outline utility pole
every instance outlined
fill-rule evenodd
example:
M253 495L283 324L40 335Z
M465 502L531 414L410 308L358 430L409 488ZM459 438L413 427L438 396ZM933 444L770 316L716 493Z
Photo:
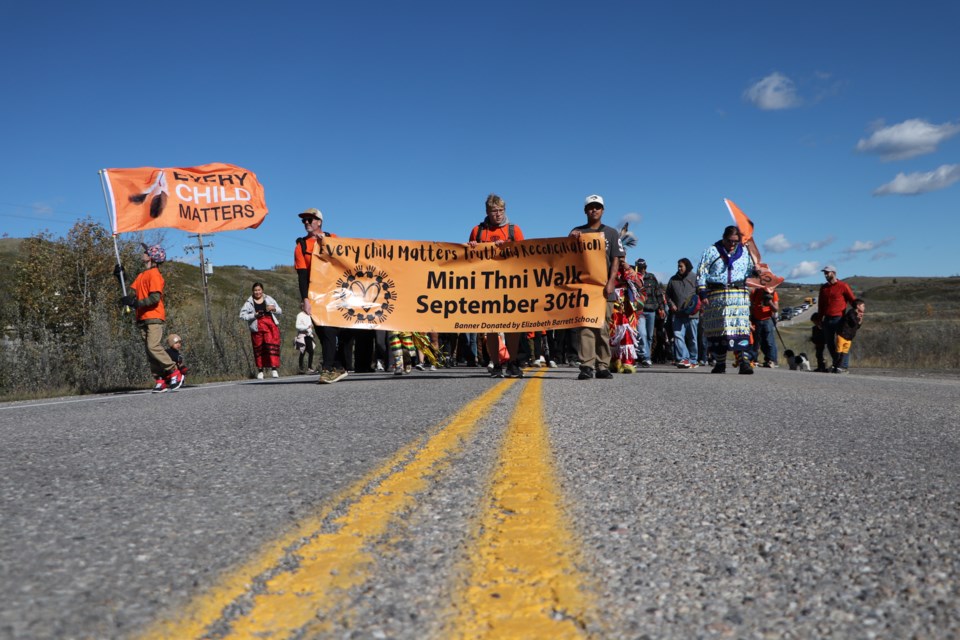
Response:
M191 254L195 250L199 251L200 266L202 279L205 313L208 335L212 347L216 348L212 327L212 323L208 288L207 265L204 255L204 248L213 248L214 245L212 241L204 245L202 234L199 233L188 237L197 239L197 244L184 246L184 250Z

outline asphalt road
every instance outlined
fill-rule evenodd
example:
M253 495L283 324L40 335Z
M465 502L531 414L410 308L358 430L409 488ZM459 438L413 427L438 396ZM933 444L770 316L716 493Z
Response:
M166 394L136 393L0 404L0 638L185 637L172 626L191 619L208 637L469 638L461 621L474 605L468 594L478 542L491 528L508 525L523 508L504 507L494 477L519 490L543 480L526 500L544 499L555 477L556 500L530 509L534 528L500 532L492 546L534 541L549 556L564 544L578 601L568 605L562 593L548 610L559 637L646 638L949 638L960 634L960 380L759 370L752 377L657 367L608 380L577 381L574 368L541 370L544 380L492 381L478 368L405 375L354 375L337 384L320 386L307 377L193 387ZM505 589L502 582L478 600L508 607L525 584ZM553 583L551 560L532 559L531 583ZM545 453L537 460L536 434L513 431L522 419L544 427ZM490 637L535 637L530 633L495 626ZM549 537L556 529L569 529L571 538ZM534 468L533 478L510 475ZM535 521L548 511L556 520Z

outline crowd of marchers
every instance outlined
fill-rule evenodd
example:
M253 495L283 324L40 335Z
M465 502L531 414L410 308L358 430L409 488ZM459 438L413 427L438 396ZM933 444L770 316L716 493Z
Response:
M761 267L741 241L741 231L736 225L726 226L720 239L704 249L696 265L687 257L678 258L676 273L664 284L657 279L643 259L628 262L625 249L633 244L626 226L619 229L603 223L605 202L601 195L589 195L584 202L585 223L570 229L570 237L599 233L606 245L605 320L602 326L531 332L442 334L341 328L315 324L308 295L312 256L325 239L335 235L323 229L324 217L320 209L310 208L297 214L306 233L295 241L294 260L300 296L295 339L300 374L318 374L318 384L334 384L353 372L392 372L395 376L453 366L485 367L492 378L523 377L525 367L566 365L579 368L579 380L610 379L616 373L629 373L658 364L690 369L708 365L712 374L724 374L729 364L740 374L751 375L756 367L778 368L777 327L779 300L776 290L747 285ZM120 303L134 310L155 384L154 393L180 389L186 376L179 336L165 336L164 281L160 268L166 258L162 246L143 246L142 268ZM811 331L816 357L816 371L847 373L850 347L863 320L865 305L837 275L835 266L824 267L825 284L821 285ZM238 316L249 325L257 378L279 377L281 347L280 324L281 306L256 281ZM521 227L508 219L505 200L493 193L486 198L484 219L469 231L468 246L524 240ZM811 369L804 355L785 350L784 358L791 369ZM115 273L122 283L125 273L119 264Z

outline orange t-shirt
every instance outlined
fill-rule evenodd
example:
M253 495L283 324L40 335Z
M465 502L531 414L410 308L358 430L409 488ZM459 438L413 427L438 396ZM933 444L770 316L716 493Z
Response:
M774 317L774 311L772 305L766 305L763 300L765 291L759 288L753 290L750 295L752 316L756 320L765 320ZM775 290L772 294L772 301L779 303L779 297Z
M492 229L486 226L476 225L471 232L469 241L474 242L494 242L498 240L509 241L509 225L505 225L498 227ZM514 232L514 236L513 240L518 241L524 240L524 236L519 226L513 224Z
M306 247L306 255L301 248L301 241L296 243L294 259L294 266L295 270L309 270L312 262L312 256L317 239L312 236L304 238ZM324 232L323 236L333 238L337 237L335 234Z
M156 305L136 307L136 317L137 321L157 319L165 322L165 309L163 299L163 293L165 282L159 268L153 267L139 274L131 285L138 300L146 299L153 292L160 292L160 299Z

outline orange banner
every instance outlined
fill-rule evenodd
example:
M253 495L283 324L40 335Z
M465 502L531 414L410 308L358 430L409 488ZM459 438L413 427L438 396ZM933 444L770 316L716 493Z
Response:
M333 238L327 237L316 245L312 259L309 294L313 319L319 325L373 329L450 332L511 332L556 329L586 326L599 328L605 320L604 285L607 279L604 239L602 234L585 234L579 238L555 238L470 246L450 243Z
M204 233L259 227L268 211L265 203L263 190L254 173L230 164L214 163L188 168L163 168L106 169L102 171L114 233L119 233L167 227L172 227L191 232Z

